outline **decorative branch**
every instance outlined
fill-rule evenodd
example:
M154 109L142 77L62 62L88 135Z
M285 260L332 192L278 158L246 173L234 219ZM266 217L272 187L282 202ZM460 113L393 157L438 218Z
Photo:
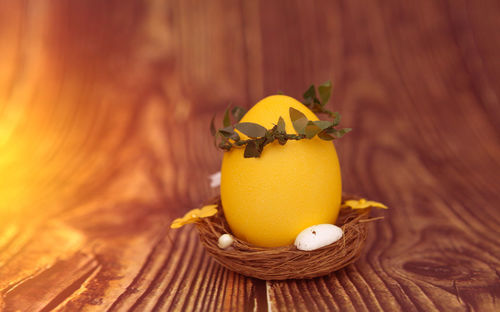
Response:
M329 111L324 108L330 97L331 91L331 82L326 82L318 87L320 98L317 97L316 89L313 84L304 94L304 104L316 113L325 114L333 118L333 121L328 121L322 120L314 121L308 120L306 116L301 112L291 107L289 109L289 113L292 124L297 134L290 134L286 133L286 125L284 119L280 116L277 122L270 130L258 124L249 122L239 122L246 112L242 107L227 108L223 120L223 128L216 130L214 123L215 115L211 122L210 129L213 136L216 147L228 152L233 148L241 148L245 147L244 158L259 158L265 146L277 140L282 145L286 144L288 140L294 140L311 139L316 136L323 140L332 140L340 138L351 130L350 128L336 129L340 122L340 114ZM236 130L250 138L242 140ZM237 122L231 126L231 118Z

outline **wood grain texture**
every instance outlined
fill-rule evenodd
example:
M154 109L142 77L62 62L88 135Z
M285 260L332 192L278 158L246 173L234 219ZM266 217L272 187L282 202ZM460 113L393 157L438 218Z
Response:
M498 36L500 9L499 1L338 1L83 1L4 1L0 1L0 251L0 311L13 311L389 311L500 311L500 102L500 42ZM244 277L221 268L204 252L193 227L169 232L170 221L218 192L208 186L208 175L219 170L221 154L213 148L207 124L214 113L221 113L229 103L249 107L263 97L278 91L297 97L312 82L318 83L331 78L334 90L331 108L343 114L343 124L355 130L336 144L342 167L344 190L386 203L392 209L376 213L386 219L372 224L366 251L358 262L327 277L301 281L265 282Z

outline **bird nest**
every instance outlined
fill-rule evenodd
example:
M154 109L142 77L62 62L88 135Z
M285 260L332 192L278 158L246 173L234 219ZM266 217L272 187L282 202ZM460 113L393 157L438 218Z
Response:
M336 225L342 228L343 232L342 238L334 243L312 251L300 251L293 245L271 248L258 247L235 237L232 247L222 250L218 245L218 238L223 234L232 233L225 219L221 205L220 196L210 200L209 204L218 204L218 213L212 217L201 219L196 225L203 245L216 261L228 269L250 277L266 280L279 280L312 278L322 276L338 270L356 261L362 252L367 236L366 222L369 221L370 208L359 210L348 208L341 208ZM358 197L343 195L342 202Z

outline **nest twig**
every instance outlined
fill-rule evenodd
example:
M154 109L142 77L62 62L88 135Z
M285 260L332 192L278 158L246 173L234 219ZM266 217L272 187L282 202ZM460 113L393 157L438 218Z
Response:
M279 280L312 278L325 275L340 269L356 261L359 257L363 248L367 235L366 221L369 221L370 209L356 210L349 208L341 208L336 225L342 228L344 234L340 240L327 246L311 251L300 251L293 245L271 248L258 247L236 238L231 248L225 250L218 247L218 239L222 234L232 233L224 217L219 196L209 202L218 205L218 213L213 217L201 219L196 225L202 242L206 249L218 263L231 270L247 276L267 280ZM356 198L352 196L343 195L342 201Z

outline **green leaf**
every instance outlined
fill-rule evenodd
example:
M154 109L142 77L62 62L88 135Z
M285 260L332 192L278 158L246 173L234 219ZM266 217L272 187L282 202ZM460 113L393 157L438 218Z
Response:
M290 116L294 128L298 134L305 134L305 128L308 122L308 120L304 114L296 109L290 106L289 111Z
M309 104L313 102L316 97L317 97L315 87L313 83L305 92L304 91L303 97L305 101L305 103Z
M292 123L294 128L299 135L304 135L305 133L305 129L307 125L308 120L303 118L301 118Z
M261 149L259 152L259 148L256 142L255 141L251 141L249 142L248 142L245 148L244 154L244 158L257 158L260 156L261 152Z
M280 115L277 125L277 130L278 132L282 132L282 133L286 132L286 125L284 120Z
M290 107L289 110L290 117L292 122L293 122L300 119L307 119L307 118L303 113L296 109L292 107Z
M259 124L247 122L242 122L244 123L239 123L235 125L235 128L244 134L251 138L257 138L262 137L266 135L267 129Z
M319 133L318 132L318 137L322 139L323 140L330 141L335 139L336 138L332 136L324 131L323 131Z
M233 127L230 126L219 130L219 132L223 137L232 139L236 141L239 141L239 134L234 131Z
M334 134L336 138L340 138L344 136L346 134L352 130L351 128L343 128L345 129L337 130L335 134Z
M221 141L218 145L221 149L228 151L231 149L232 145L229 141L228 138L224 137L219 130L217 133L218 136L220 137Z
M228 127L224 127L226 128L219 129L219 132L225 137L229 138L232 133L234 133L234 131L232 127L230 126Z
M238 106L236 106L232 108L231 112L236 122L239 122L246 113L247 112L246 109L243 108Z
M221 136L221 135L217 130L214 136L213 143L216 148L218 147L218 140Z
M229 108L227 108L224 115L223 122L223 126L225 127L229 127L231 124L229 113Z
M317 134L323 130L319 127L313 122L309 121L306 126L305 128L305 132L306 138L310 139L314 137Z
M232 147L232 145L228 142L222 142L219 144L219 148L220 148L226 151L230 151Z
M328 81L318 86L318 90L321 101L321 106L324 106L329 100L330 99L332 86L331 81Z
M333 126L333 123L329 121L317 120L319 121L314 121L312 122L322 130L324 130Z
M336 126L340 123L341 119L341 115L337 112L335 112L332 117L334 118L333 123L334 126Z
M307 125L308 120L303 118L301 118L292 123L294 128L299 135L304 135L305 133L305 129Z

